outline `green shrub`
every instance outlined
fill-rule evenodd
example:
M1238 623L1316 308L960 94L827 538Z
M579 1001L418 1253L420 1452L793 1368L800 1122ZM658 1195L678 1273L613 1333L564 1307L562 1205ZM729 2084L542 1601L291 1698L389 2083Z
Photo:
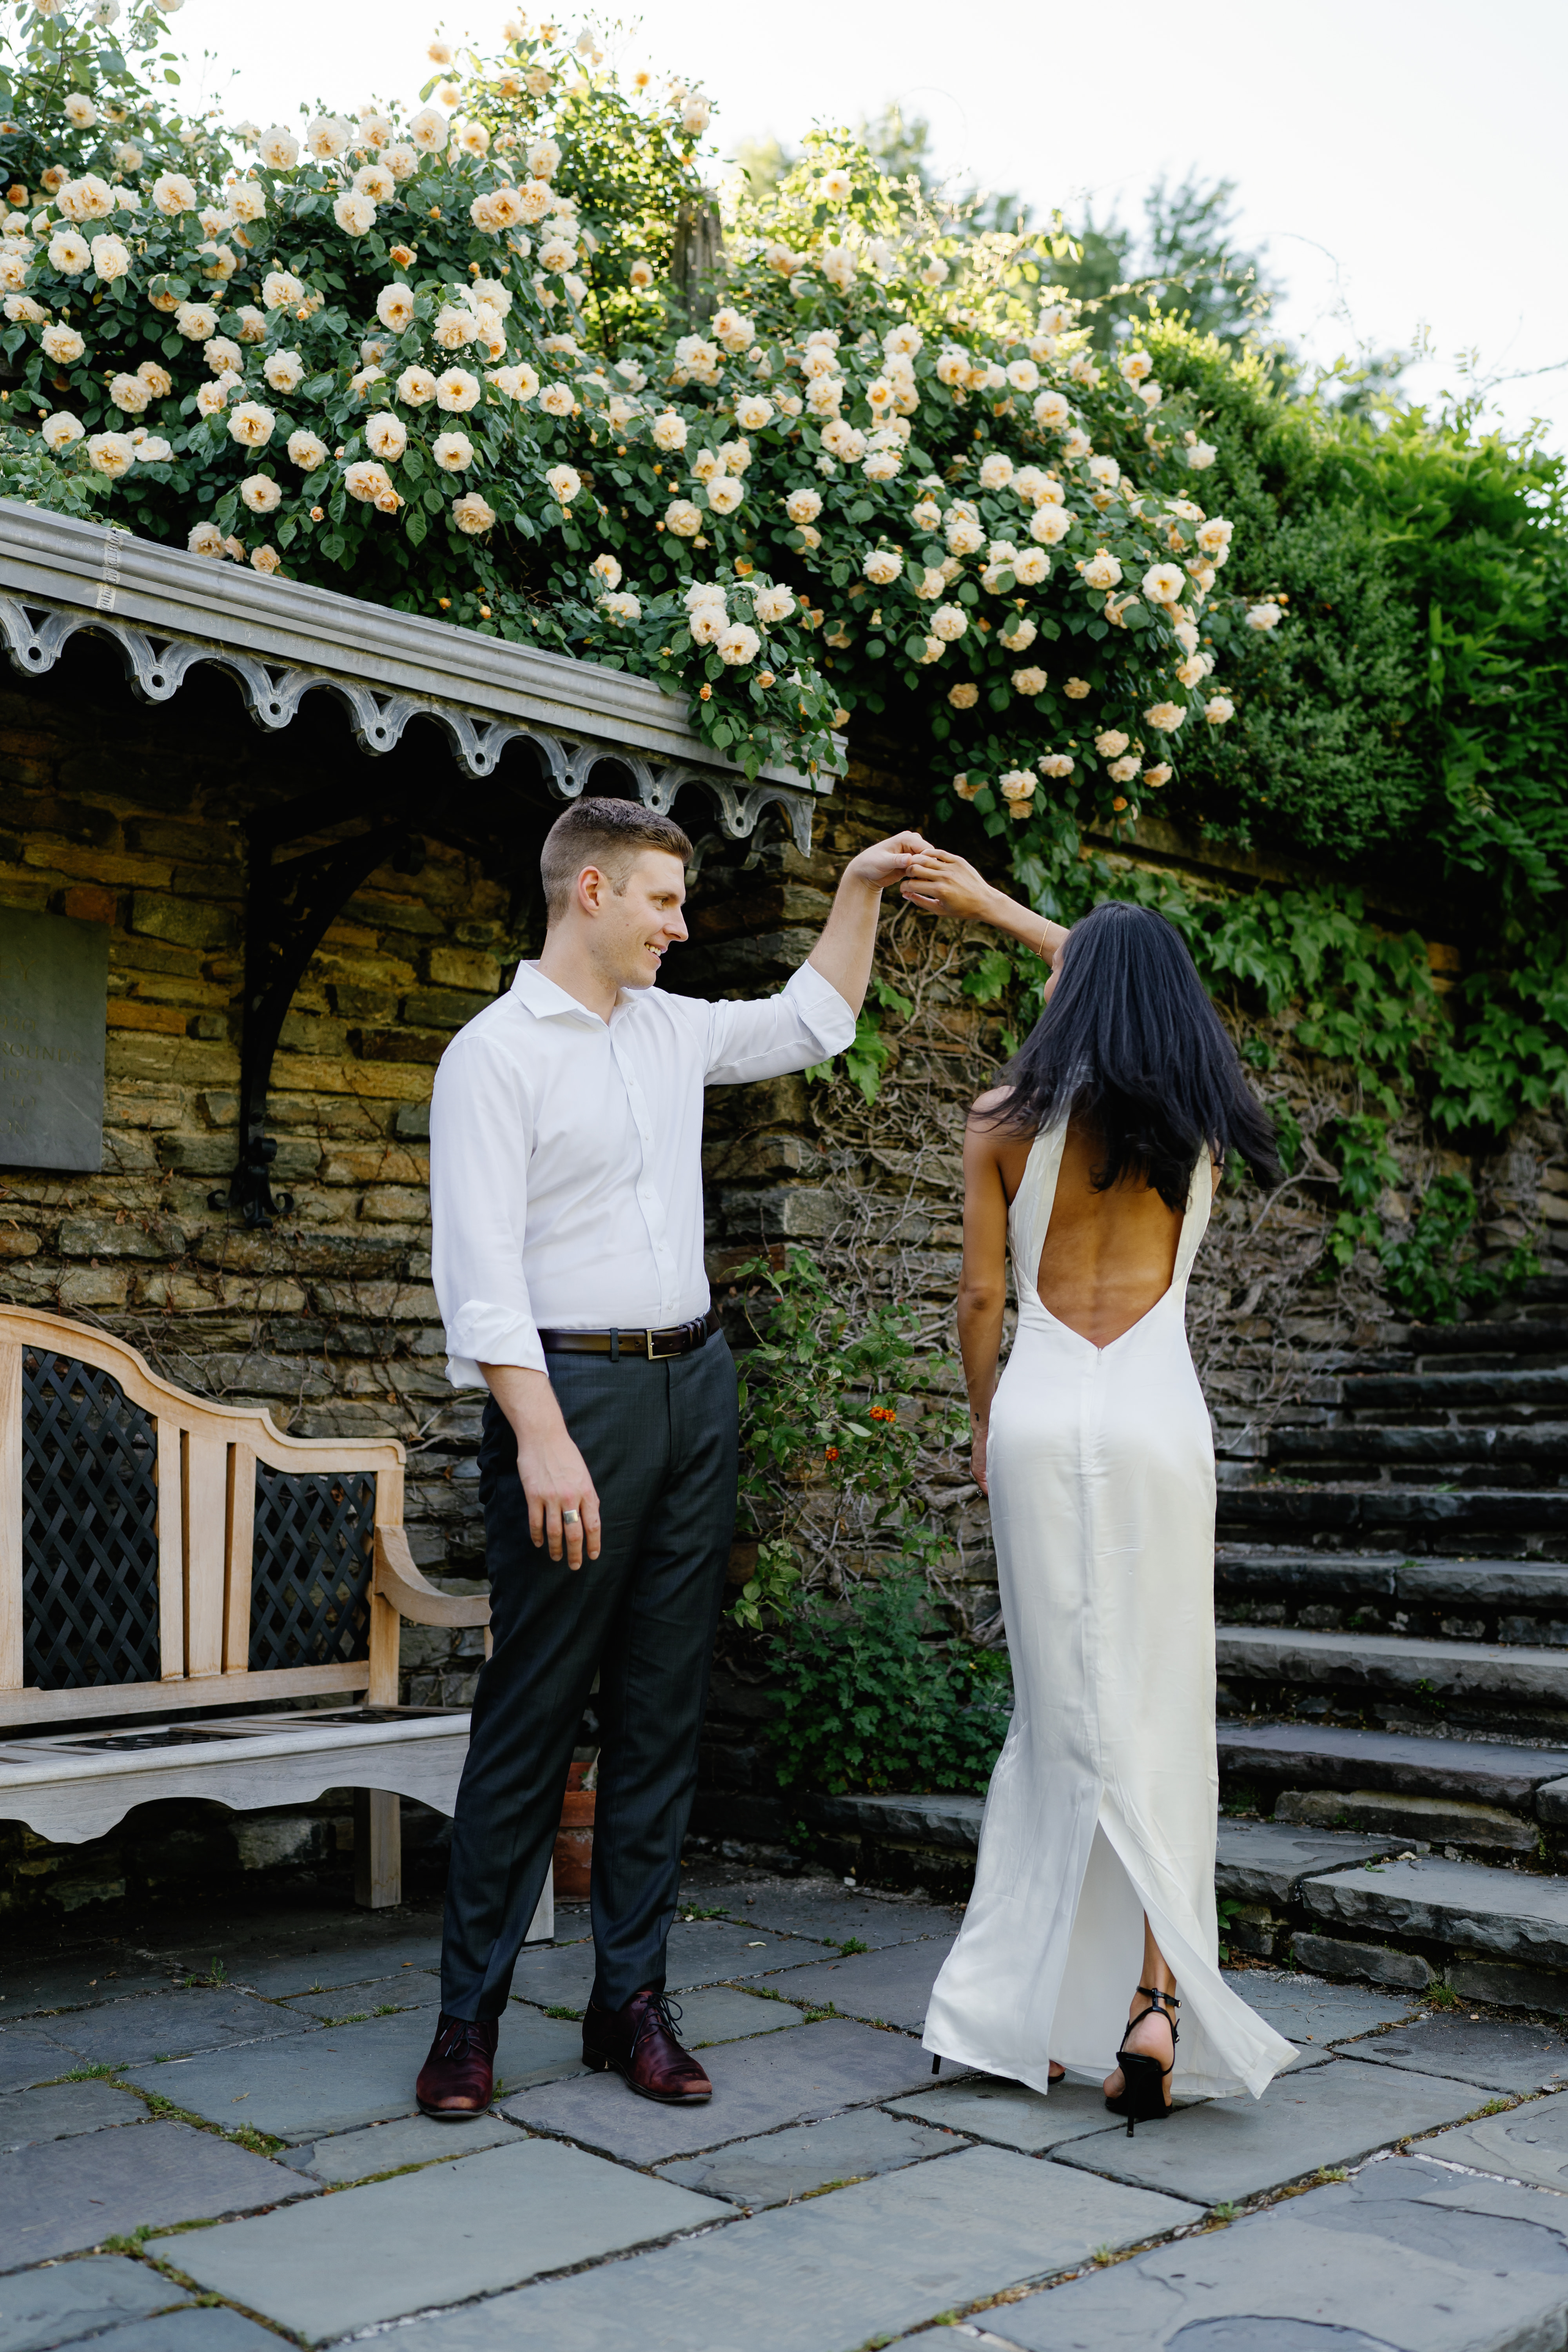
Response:
M767 1733L779 1781L839 1794L849 1789L984 1791L1005 1734L1011 1700L1010 1669L1005 1654L941 1638L935 1610L917 1571L901 1569L859 1587L839 1602L817 1597L772 1637L769 1662L780 1706Z

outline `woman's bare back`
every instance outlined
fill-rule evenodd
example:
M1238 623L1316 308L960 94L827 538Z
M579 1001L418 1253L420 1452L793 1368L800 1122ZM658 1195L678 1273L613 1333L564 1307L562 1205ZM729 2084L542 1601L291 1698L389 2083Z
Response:
M1165 1296L1173 1279L1183 1220L1149 1184L1129 1178L1105 1191L1095 1191L1091 1176L1099 1157L1095 1140L1074 1121L1069 1123L1050 1222L1037 1268L1037 1286L1041 1303L1053 1317L1097 1347L1105 1348L1130 1329ZM998 1171L1010 1203L1021 1182L1034 1139L1002 1134L995 1139Z

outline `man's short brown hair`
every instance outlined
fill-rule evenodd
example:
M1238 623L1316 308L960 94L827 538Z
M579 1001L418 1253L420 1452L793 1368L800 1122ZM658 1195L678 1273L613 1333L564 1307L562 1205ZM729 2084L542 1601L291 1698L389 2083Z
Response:
M648 848L674 855L684 866L692 856L692 845L687 834L670 818L652 812L637 802L610 798L583 798L568 808L549 830L540 856L548 921L557 920L569 908L576 879L586 866L596 866L609 876L614 888L619 894L638 855Z

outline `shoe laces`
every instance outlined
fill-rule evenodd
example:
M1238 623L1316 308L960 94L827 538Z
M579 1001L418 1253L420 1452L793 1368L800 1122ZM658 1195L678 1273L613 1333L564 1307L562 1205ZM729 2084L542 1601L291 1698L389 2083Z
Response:
M437 2045L440 2056L448 2062L458 2061L472 2055L489 2058L481 2031L481 2021L447 2018L443 2021Z
M662 2024L672 2039L679 2041L678 2030L683 2012L679 2004L672 2000L666 1991L648 1994L638 2027L637 2038L639 2042L653 2021Z

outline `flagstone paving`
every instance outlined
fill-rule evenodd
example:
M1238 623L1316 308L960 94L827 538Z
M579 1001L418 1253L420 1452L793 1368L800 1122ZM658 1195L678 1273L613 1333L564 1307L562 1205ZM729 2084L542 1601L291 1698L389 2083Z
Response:
M1505 2352L1568 2337L1568 2039L1555 2027L1421 2008L1410 1998L1253 1967L1232 1972L1238 1991L1299 2044L1301 2058L1261 2099L1195 2102L1129 2140L1089 2084L1039 2093L948 2065L935 2081L917 2033L958 1914L820 1878L725 1870L705 1857L682 1880L687 1907L672 1936L669 1980L716 2090L705 2107L661 2107L580 2066L579 2011L593 1981L586 1908L561 1906L556 1945L525 1951L501 2028L497 2107L467 2126L419 2117L412 2087L437 2016L439 1920L430 1909L376 1919L322 1908L160 1923L156 1945L126 1935L7 1962L0 1990L0 2352L253 2352L392 2326L411 2352L857 2352L870 2340L1033 2352Z

